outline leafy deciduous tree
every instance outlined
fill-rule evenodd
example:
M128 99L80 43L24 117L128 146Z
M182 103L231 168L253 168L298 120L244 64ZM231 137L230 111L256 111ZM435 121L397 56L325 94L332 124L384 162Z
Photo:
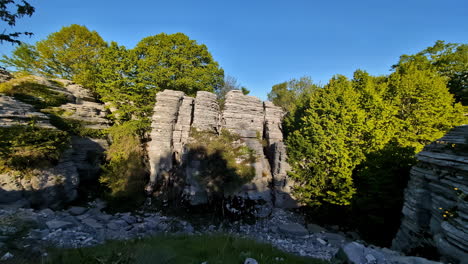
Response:
M137 58L137 69L135 85L149 89L152 98L157 91L169 89L182 91L189 95L195 95L197 91L215 91L221 88L223 84L224 72L214 60L205 45L200 45L194 40L189 39L184 33L178 33L170 35L163 33L157 35L144 38L137 45L133 50Z
M73 80L89 88L94 88L96 82L95 78L97 69L96 68L97 62L102 51L107 45L105 41L100 36L96 31L90 31L84 26L74 24L63 28L60 31L50 34L45 40L39 41L36 45L40 60L40 70L44 75L64 78Z

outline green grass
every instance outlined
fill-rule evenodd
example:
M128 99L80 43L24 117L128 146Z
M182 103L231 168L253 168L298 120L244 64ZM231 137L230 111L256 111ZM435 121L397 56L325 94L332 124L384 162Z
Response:
M289 263L295 263L299 264L304 263L318 264L327 262L320 260L292 255L281 251L269 245L242 238L226 235L216 234L218 235L178 236L158 236L139 240L119 241L110 241L103 245L88 248L60 250L56 249L51 251L46 263L88 264L95 263L118 263L125 264L129 263L188 264L199 264L205 262L209 264L242 264L249 257L256 259L260 264Z

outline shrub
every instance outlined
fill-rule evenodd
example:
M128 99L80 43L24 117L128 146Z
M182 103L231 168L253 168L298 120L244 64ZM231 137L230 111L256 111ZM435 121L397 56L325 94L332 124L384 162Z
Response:
M61 153L69 146L69 137L67 133L62 131L46 128L42 128L35 126L33 122L30 126L23 126L0 127L0 170L4 171L13 170L26 170L32 168L46 167L56 163L60 157Z
M133 120L113 127L109 129L109 136L112 143L107 152L107 162L103 167L103 173L100 178L100 182L109 188L108 198L112 201L119 202L115 204L120 207L124 205L118 201L130 200L133 204L140 202L144 199L144 187L148 172L144 160L144 151L140 139L147 126L145 122L137 120Z

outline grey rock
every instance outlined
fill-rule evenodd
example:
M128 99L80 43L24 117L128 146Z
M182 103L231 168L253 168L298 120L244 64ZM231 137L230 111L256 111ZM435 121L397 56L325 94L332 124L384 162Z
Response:
M369 263L378 264L385 264L389 263L396 264L435 264L439 263L422 258L418 257L406 256L399 256L397 252L392 252L388 249L384 250L376 247L371 246L367 247L363 245L356 242L346 243L343 247L342 246L336 255L335 260L339 262L343 262L353 264Z
M0 260L5 261L10 259L14 257L14 255L9 252L8 252L4 254Z
M327 230L322 227L316 224L307 224L307 230L311 233L316 233L327 232L325 231Z
M70 214L75 216L84 214L87 210L87 208L83 207L73 206L68 209L68 211Z
M7 81L13 78L13 77L8 71L1 67L0 68L0 83L6 82Z
M100 214L94 215L94 217L100 221L104 222L108 222L111 218L112 220L112 215L102 213Z
M367 254L365 257L365 258L368 264L369 263L376 263L377 259L372 255L371 254Z
M52 221L47 221L46 224L49 229L56 229L69 227L73 226L73 223L68 222L59 220L50 220Z
M327 242L324 240L320 238L315 239L321 244L325 246L326 244L327 246Z
M252 258L247 258L244 262L244 264L258 264L257 260L256 260Z
M468 192L468 143L465 138L468 133L468 125L463 125L453 129L441 138L424 147L423 151L417 154L418 163L410 170L410 178L405 193L405 198L402 211L403 216L400 228L392 244L393 249L404 252L409 252L421 247L431 246L437 248L441 256L455 262L462 262L468 255L468 226L466 222L468 218L468 202L463 198ZM451 211L449 216L445 211Z
M147 147L150 169L150 181L146 188L147 192L152 193L157 180L168 181L175 181L178 189L170 190L175 193L180 192L182 197L193 205L204 204L208 202L208 195L206 189L197 181L200 170L200 162L196 159L187 157L187 152L185 147L190 141L190 128L211 132L215 137L223 128L239 135L241 139L239 143L249 147L255 152L256 162L251 165L255 171L255 176L251 182L247 183L234 195L248 200L263 201L268 205L272 205L274 200L275 206L287 208L298 207L297 203L291 194L293 182L288 179L287 173L289 166L286 161L286 149L282 140L281 122L284 115L283 111L269 102L264 103L255 97L243 95L241 91L231 91L227 93L224 108L221 112L215 94L199 90L195 99L187 96L181 91L164 90L156 95L156 102L152 119L152 130L150 134L151 140ZM263 217L267 217L270 211L257 208L256 212ZM174 175L174 165L184 169ZM263 151L266 143L268 151ZM273 190L269 187L274 182ZM161 190L162 194L167 191Z
M87 219L83 219L82 222L88 226L94 229L99 229L103 228L103 225L95 220L96 219L90 218L85 218Z
M137 221L136 217L133 216L129 214L124 214L126 215L121 216L121 219L128 223L129 224L133 224L137 222L136 219Z
M295 223L285 223L287 224L282 224L278 226L278 229L283 233L287 235L300 236L304 236L309 234L308 230L303 226L299 224Z

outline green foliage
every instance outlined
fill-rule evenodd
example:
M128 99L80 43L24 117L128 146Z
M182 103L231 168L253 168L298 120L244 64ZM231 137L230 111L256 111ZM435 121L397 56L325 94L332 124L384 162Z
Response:
M189 159L195 159L200 161L201 165L201 172L198 180L205 188L210 195L217 195L230 194L235 192L244 184L250 181L255 175L255 171L252 165L256 161L255 152L240 142L240 137L224 129L219 136L208 132L200 131L193 129L190 134L193 140L188 144L189 154Z
M310 77L305 76L298 79L293 79L289 81L274 85L272 89L268 95L268 100L272 102L277 106L281 106L284 110L289 112L293 110L294 107L296 107L300 100L320 87L318 85L314 84Z
M369 240L378 245L389 246L397 231L400 226L401 210L403 204L404 196L403 192L409 178L410 169L416 162L414 155L414 148L408 147L402 147L395 141L391 141L382 149L368 154L365 161L358 165L354 172L354 179L357 192L353 200L352 207L352 216L353 222L366 240Z
M460 104L454 104L453 96L449 92L447 88L445 79L431 68L421 69L419 64L413 61L409 61L405 63L400 63L395 72L390 75L388 79L388 91L386 96L398 109L396 117L398 124L398 129L397 138L401 145L414 147L417 152L432 141L443 136L443 134L453 127L462 123L463 119L463 110Z
M8 171L12 170L23 171L28 169L46 167L57 162L61 154L69 145L69 138L67 133L62 131L46 128L42 128L35 126L33 122L30 126L23 126L0 127L0 171Z
M120 208L125 206L122 202L134 205L140 202L144 199L144 195L143 190L148 173L143 160L144 156L143 148L140 139L148 125L141 121L129 121L119 125L114 126L109 129L109 136L112 143L107 152L107 163L102 167L103 173L100 178L99 181L110 189L109 197L111 201Z
M71 113L61 110L63 109L54 110L56 109L46 109L42 111L50 114L50 123L59 129L67 132L73 135L77 135L82 137L101 138L106 138L109 131L102 129L95 129L86 127L86 125L93 124L85 121L70 119L66 117Z
M312 264L327 263L321 260L297 256L283 252L268 244L259 243L252 240L227 235L217 234L212 235L182 236L158 236L137 240L115 241L110 241L98 246L79 249L56 250L52 251L47 263L67 263L71 264L76 263L84 264L91 263L171 263L175 264L198 263L202 262L231 264L244 263L245 259L250 257L255 259L260 263L295 263L299 264L304 263Z
M40 66L39 71L47 76L59 77L72 80L89 88L94 88L96 82L95 77L97 72L96 65L101 52L107 45L96 31L90 31L84 26L74 24L67 27L63 27L60 31L50 34L46 39L36 43L36 47L40 60L39 62Z
M5 67L14 67L18 71L27 73L31 74L37 72L39 56L38 52L36 50L35 46L24 43L22 43L13 50L11 57L3 55L0 61Z
M363 158L363 152L361 148L364 142L361 136L365 122L365 112L359 108L359 94L353 89L349 80L342 76L337 76L331 80L328 85L312 94L308 108L298 125L299 129L290 134L287 140L289 158L293 169L291 176L300 183L296 190L303 202L313 205L320 205L324 202L341 205L348 205L355 191L352 182L352 170Z
M135 84L137 88L142 87L150 90L150 98L154 98L155 93L162 90L167 89L182 91L189 95L195 95L197 91L214 91L220 89L223 83L224 72L214 60L205 45L200 45L194 40L192 40L182 33L170 34L161 33L157 35L144 38L137 45L133 50L138 59L136 63L138 71L137 71Z
M468 44L463 44L447 43L439 40L431 47L429 47L414 55L402 55L397 65L392 66L399 71L401 67L405 67L406 64L411 63L420 70L432 70L447 78L447 86L450 92L455 95L456 100L460 102L464 105L468 105Z
M108 107L112 110L111 118L119 122L124 122L136 117L144 117L153 107L151 103L155 101L149 95L149 90L143 87L135 85L136 58L132 52L128 50L123 46L119 46L116 42L111 42L110 46L103 50L98 61L98 81L96 85L96 91L104 102L108 103Z
M0 84L0 93L4 93L8 95L13 96L17 99L23 102L33 105L37 109L42 109L48 107L52 107L59 106L68 102L68 99L66 95L52 90L47 86L42 84L39 84L36 79L32 76L26 76L16 79L12 79L6 82Z
M26 1L22 0L23 1L7 0L0 0L0 20L6 23L9 27L15 26L17 19L21 18L25 16L31 16L35 12L35 8ZM5 28L0 35L0 43L1 45L4 41L16 44L20 44L21 43L18 39L21 35L25 35L30 36L34 34L30 32L16 32L8 33Z
M417 62L412 60L400 64L389 77L373 77L360 70L356 71L352 82L341 76L333 78L323 89L313 90L307 94L301 92L298 100L292 100L293 105L284 123L284 129L286 133L289 157L292 168L291 176L299 183L295 190L306 204L313 205L322 205L326 203L338 205L350 205L352 198L356 191L353 182L355 168L372 155L381 151L392 141L395 145L394 151L408 147L420 152L423 146L440 137L451 128L462 123L463 119L461 105L455 104L452 96L448 91L444 77L440 76L432 67L423 67ZM397 177L388 180L401 187ZM282 89L283 92L293 93L289 89ZM406 163L401 156L399 162ZM378 173L370 174L377 177Z

